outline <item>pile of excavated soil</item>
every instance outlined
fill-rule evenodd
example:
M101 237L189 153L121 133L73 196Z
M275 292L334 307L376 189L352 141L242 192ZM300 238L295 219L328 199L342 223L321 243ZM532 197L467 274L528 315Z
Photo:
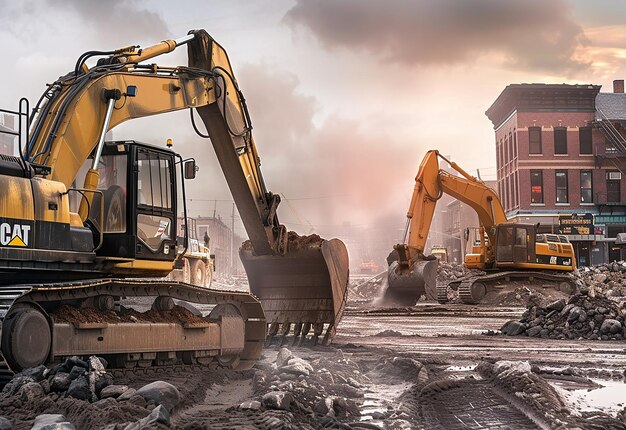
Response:
M322 243L324 240L320 236L316 234L308 235L301 236L296 233L292 231L288 231L288 250L295 251L301 249L320 248ZM241 249L249 251L253 250L250 240L247 240L241 244Z
M531 302L519 322L514 320L507 322L501 329L501 333L509 335L523 335L533 337L568 339L573 339L622 340L626 338L625 326L626 308L626 302L617 303L600 294L589 294L587 290L569 297L569 300L561 299L544 306Z
M170 311L159 311L151 309L145 312L139 312L130 308L123 308L119 311L98 310L94 308L78 308L71 306L63 305L51 313L55 322L72 324L85 323L173 323L183 324L206 323L206 319L195 315L187 308L177 305Z

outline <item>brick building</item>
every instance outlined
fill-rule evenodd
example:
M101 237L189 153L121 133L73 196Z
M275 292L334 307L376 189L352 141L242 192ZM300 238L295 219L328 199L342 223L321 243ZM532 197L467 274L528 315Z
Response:
M626 159L626 141L623 127L626 123L626 99L622 81L614 81L614 93L601 93L599 85L535 84L514 84L507 86L486 112L495 129L497 169L497 189L509 219L514 222L539 223L541 232L559 232L565 219L590 219L588 227L568 232L576 251L579 265L597 264L606 261L622 259L620 245L615 243L617 234L626 231L626 182L622 177Z

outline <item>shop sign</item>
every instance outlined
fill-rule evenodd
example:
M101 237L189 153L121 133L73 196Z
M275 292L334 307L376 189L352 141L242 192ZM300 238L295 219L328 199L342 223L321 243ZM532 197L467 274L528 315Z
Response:
M595 233L593 222L593 214L589 213L584 213L582 214L577 214L559 215L559 229L561 234L572 235L591 235Z

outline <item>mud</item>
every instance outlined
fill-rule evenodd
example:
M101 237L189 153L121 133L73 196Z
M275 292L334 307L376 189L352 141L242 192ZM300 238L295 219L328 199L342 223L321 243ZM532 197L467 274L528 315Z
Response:
M50 314L56 322L73 324L86 323L172 323L184 324L206 323L207 319L197 316L190 310L182 306L175 305L171 311L159 311L151 309L141 312L131 308L122 307L119 311L113 311L99 310L92 308L79 308L65 305L60 307Z

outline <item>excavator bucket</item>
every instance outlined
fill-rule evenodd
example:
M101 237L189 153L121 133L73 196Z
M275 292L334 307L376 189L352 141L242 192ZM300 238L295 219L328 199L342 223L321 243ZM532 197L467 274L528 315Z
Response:
M426 295L427 299L432 300L436 300L436 279L438 260L435 259L431 260L414 260L408 268L401 268L397 261L391 263L388 270L388 278L387 287L383 294L382 303L388 305L413 306L422 295Z
M251 247L244 244L240 250L240 257L247 274L251 293L259 299L265 312L268 325L268 339L270 343L273 336L282 336L283 342L286 336L292 334L301 341L310 333L315 343L325 330L323 344L329 344L334 335L346 304L349 271L348 254L344 243L338 239L320 240L314 241L289 242L289 251L284 255L255 255Z

